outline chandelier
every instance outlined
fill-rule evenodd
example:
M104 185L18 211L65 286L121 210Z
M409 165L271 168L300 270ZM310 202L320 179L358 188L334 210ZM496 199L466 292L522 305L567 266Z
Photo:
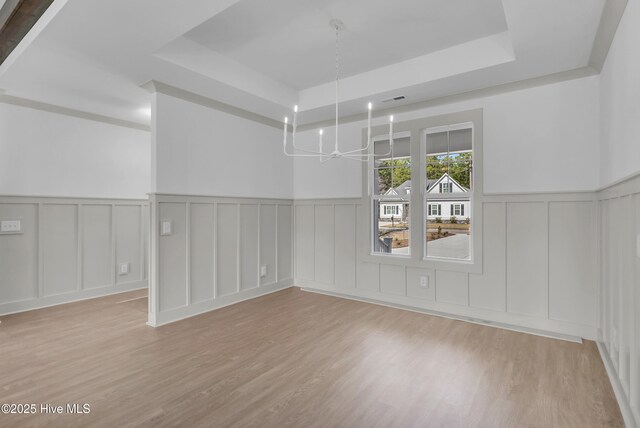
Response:
M339 145L339 83L340 78L339 55L339 32L344 29L344 23L336 19L332 19L329 24L335 31L335 138L332 151L325 151L323 144L323 129L319 129L318 133L319 139L319 143L317 151L299 147L296 144L296 140L298 105L294 105L293 114L291 151L287 151L288 129L288 117L284 117L284 125L283 148L285 155L293 157L318 157L321 162L325 162L331 159L340 158L349 159L357 161L366 162L373 156L393 156L393 115L389 116L389 149L387 153L378 154L370 153L370 146L372 142L371 130L372 116L372 103L368 102L367 141L365 147L358 149L345 151L341 151Z

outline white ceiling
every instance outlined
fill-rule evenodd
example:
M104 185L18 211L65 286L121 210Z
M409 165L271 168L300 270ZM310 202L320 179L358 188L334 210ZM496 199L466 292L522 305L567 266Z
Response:
M474 90L587 66L605 0L304 0L135 0L55 0L49 13L0 67L0 86L7 94L131 121L148 124L150 96L140 85L152 79L278 120L297 102L301 106L300 124L329 119L333 113L333 33L327 22L336 16L346 23L342 45L341 113L346 116L363 111L369 99L380 109L380 100L402 94L408 98L385 108Z
M335 72L335 31L329 25L331 18L338 18L346 25L339 38L341 77L350 76L506 31L507 27L501 0L406 0L393 2L386 0L242 0L187 33L186 37L245 66L249 67L297 90L304 89L334 80Z

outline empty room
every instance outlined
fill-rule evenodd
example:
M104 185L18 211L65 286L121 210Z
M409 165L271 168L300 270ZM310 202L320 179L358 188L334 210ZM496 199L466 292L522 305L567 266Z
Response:
M135 0L0 0L0 427L640 427L640 24L640 0Z

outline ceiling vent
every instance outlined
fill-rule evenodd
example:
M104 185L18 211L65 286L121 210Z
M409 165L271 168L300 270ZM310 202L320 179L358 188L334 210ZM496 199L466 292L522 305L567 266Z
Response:
M400 95L402 96L398 96L391 98L380 101L383 103L386 103L391 102L403 100L406 98L404 95Z

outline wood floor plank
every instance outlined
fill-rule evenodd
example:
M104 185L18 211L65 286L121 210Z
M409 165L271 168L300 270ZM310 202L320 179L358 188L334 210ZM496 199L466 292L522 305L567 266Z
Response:
M281 427L623 427L622 417L594 342L577 344L311 293L292 288L155 329L145 325L147 301L139 291L0 317L0 403L91 404L91 413L83 415L0 415L0 427L102 426Z

